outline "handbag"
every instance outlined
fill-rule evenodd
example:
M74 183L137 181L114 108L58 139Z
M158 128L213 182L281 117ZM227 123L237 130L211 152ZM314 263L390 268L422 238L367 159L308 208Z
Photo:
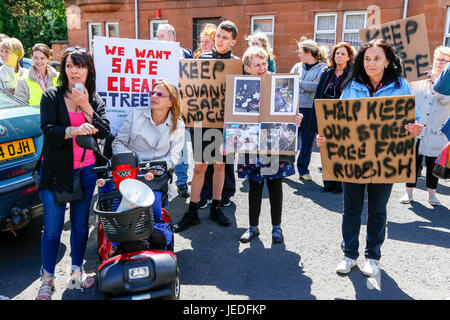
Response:
M447 144L442 150L439 156L436 161L436 163L432 171L433 175L439 178L444 179L449 179L450 177L450 142L447 143Z
M75 171L73 174L73 192L63 191L54 191L55 204L59 205L61 204L65 204L68 202L76 202L84 200L84 192L81 181L81 170L83 161L85 157L86 149L84 149L80 165L80 169Z
M168 170L164 172L164 174L157 176L155 175L153 179L149 181L145 180L142 181L147 184L152 190L153 191L158 191L163 193L167 193L168 189L169 183L172 183L172 171Z

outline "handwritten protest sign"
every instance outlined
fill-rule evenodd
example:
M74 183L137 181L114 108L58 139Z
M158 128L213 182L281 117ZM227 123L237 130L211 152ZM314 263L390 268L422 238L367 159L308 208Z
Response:
M117 133L124 119L132 109L137 107L146 108L150 107L150 92L157 79L164 78L177 86L178 82L179 43L175 42L102 37L94 37L94 58L96 69L96 85L97 91L106 102L106 113L111 125L111 133Z
M340 100L315 100L315 107L320 135L326 137L326 143L321 148L322 171L324 180L333 180L357 183L390 183L415 182L415 138L403 127L407 123L414 122L415 116L415 96L397 96L395 97L387 97Z
M298 74L283 74L269 74L261 76L253 76L227 75L226 80L227 89L225 103L225 120L224 133L225 151L239 153L254 153L263 152L276 154L295 155L297 151L297 127L294 123L298 108L298 97L299 93Z
M363 29L359 31L361 42L367 42L376 39L383 39L394 47L396 52L402 61L404 76L410 81L414 81L426 78L426 73L430 68L431 60L428 41L427 30L425 20L425 14L411 17Z
M223 128L225 98L226 86L226 74L242 74L242 64L241 60L235 59L224 60L210 59L180 59L179 74L179 83L181 100L184 120L187 127L194 127L194 121L201 121L204 128Z

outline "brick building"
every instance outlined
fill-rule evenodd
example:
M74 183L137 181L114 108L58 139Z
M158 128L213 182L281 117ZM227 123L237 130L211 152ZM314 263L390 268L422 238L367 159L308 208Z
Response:
M177 38L182 47L195 49L198 44L201 25L209 22L218 23L225 18L235 22L239 30L237 45L234 49L234 54L241 56L247 46L245 36L257 30L266 32L273 45L277 66L277 72L289 72L291 67L297 62L296 43L302 36L314 39L320 43L331 47L336 43L344 40L358 46L359 42L358 29L374 23L383 23L424 13L426 17L429 43L431 52L440 44L450 44L450 0L275 0L193 0L187 1L172 0L65 0L68 20L68 38L70 46L78 46L91 47L91 38L95 35L129 38L150 39L154 37L159 23L170 23L176 28ZM372 11L370 5L379 6L379 16Z

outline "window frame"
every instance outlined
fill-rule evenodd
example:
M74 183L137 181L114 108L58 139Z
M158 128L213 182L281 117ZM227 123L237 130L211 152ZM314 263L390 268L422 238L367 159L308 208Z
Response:
M120 27L119 22L105 22L105 35L106 37L110 37L109 34L109 25L117 25L118 35L117 37L120 37Z
M363 14L364 16L364 24L362 28L366 28L367 24L367 11L345 11L343 15L343 18L342 23L343 21L342 28L342 38L341 38L343 42L345 41L344 38L345 34L352 33L357 33L359 36L359 30L361 29L349 29L347 30L345 29L347 16L352 15L359 15Z
M153 36L153 31L154 25L164 24L168 24L169 23L168 20L156 19L154 19L149 21L150 23L150 40L157 40L156 36L157 35ZM154 30L157 31L157 30L158 29Z
M259 31L259 32L263 33L267 35L273 36L274 34L275 20L275 16L271 15L267 15L269 16L251 16L250 34L257 32L255 29L254 31L254 21L257 20L261 20L268 19L272 20L272 30L271 32L263 31Z
M330 12L324 13L320 12L322 13L315 13L314 24L314 41L318 42L317 41L317 34L330 34L332 30L317 30L318 23L318 18L324 16L334 16L335 23L334 36L334 44L336 44L337 34L337 23L338 13L336 12Z
M446 10L446 17L444 33L443 40L443 46L446 46L446 41L449 37L450 39L450 33L448 29L449 29L450 25L450 5Z
M93 36L92 27L93 26L95 25L100 26L100 35L98 36L103 36L103 23L101 22L89 22L88 25L88 30L89 50L92 50L92 45L94 40Z

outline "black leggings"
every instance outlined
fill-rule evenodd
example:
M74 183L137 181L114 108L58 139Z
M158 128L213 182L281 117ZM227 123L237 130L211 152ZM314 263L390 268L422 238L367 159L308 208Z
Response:
M282 185L282 177L277 179L263 179L266 181L269 193L269 199L271 207L271 213L272 225L281 225L282 203L283 198ZM250 188L249 193L249 214L250 226L258 226L259 222L259 218L261 210L262 197L264 184L264 180L262 183L258 183L248 178Z
M436 189L437 187L438 181L439 179L435 176L432 173L433 168L434 168L437 157L431 157L425 156L426 172L426 187L432 189ZM419 154L419 146L421 141L422 140L418 139L416 145L416 182L414 183L407 183L406 186L411 188L416 187L417 179L418 179L419 171L424 156Z

